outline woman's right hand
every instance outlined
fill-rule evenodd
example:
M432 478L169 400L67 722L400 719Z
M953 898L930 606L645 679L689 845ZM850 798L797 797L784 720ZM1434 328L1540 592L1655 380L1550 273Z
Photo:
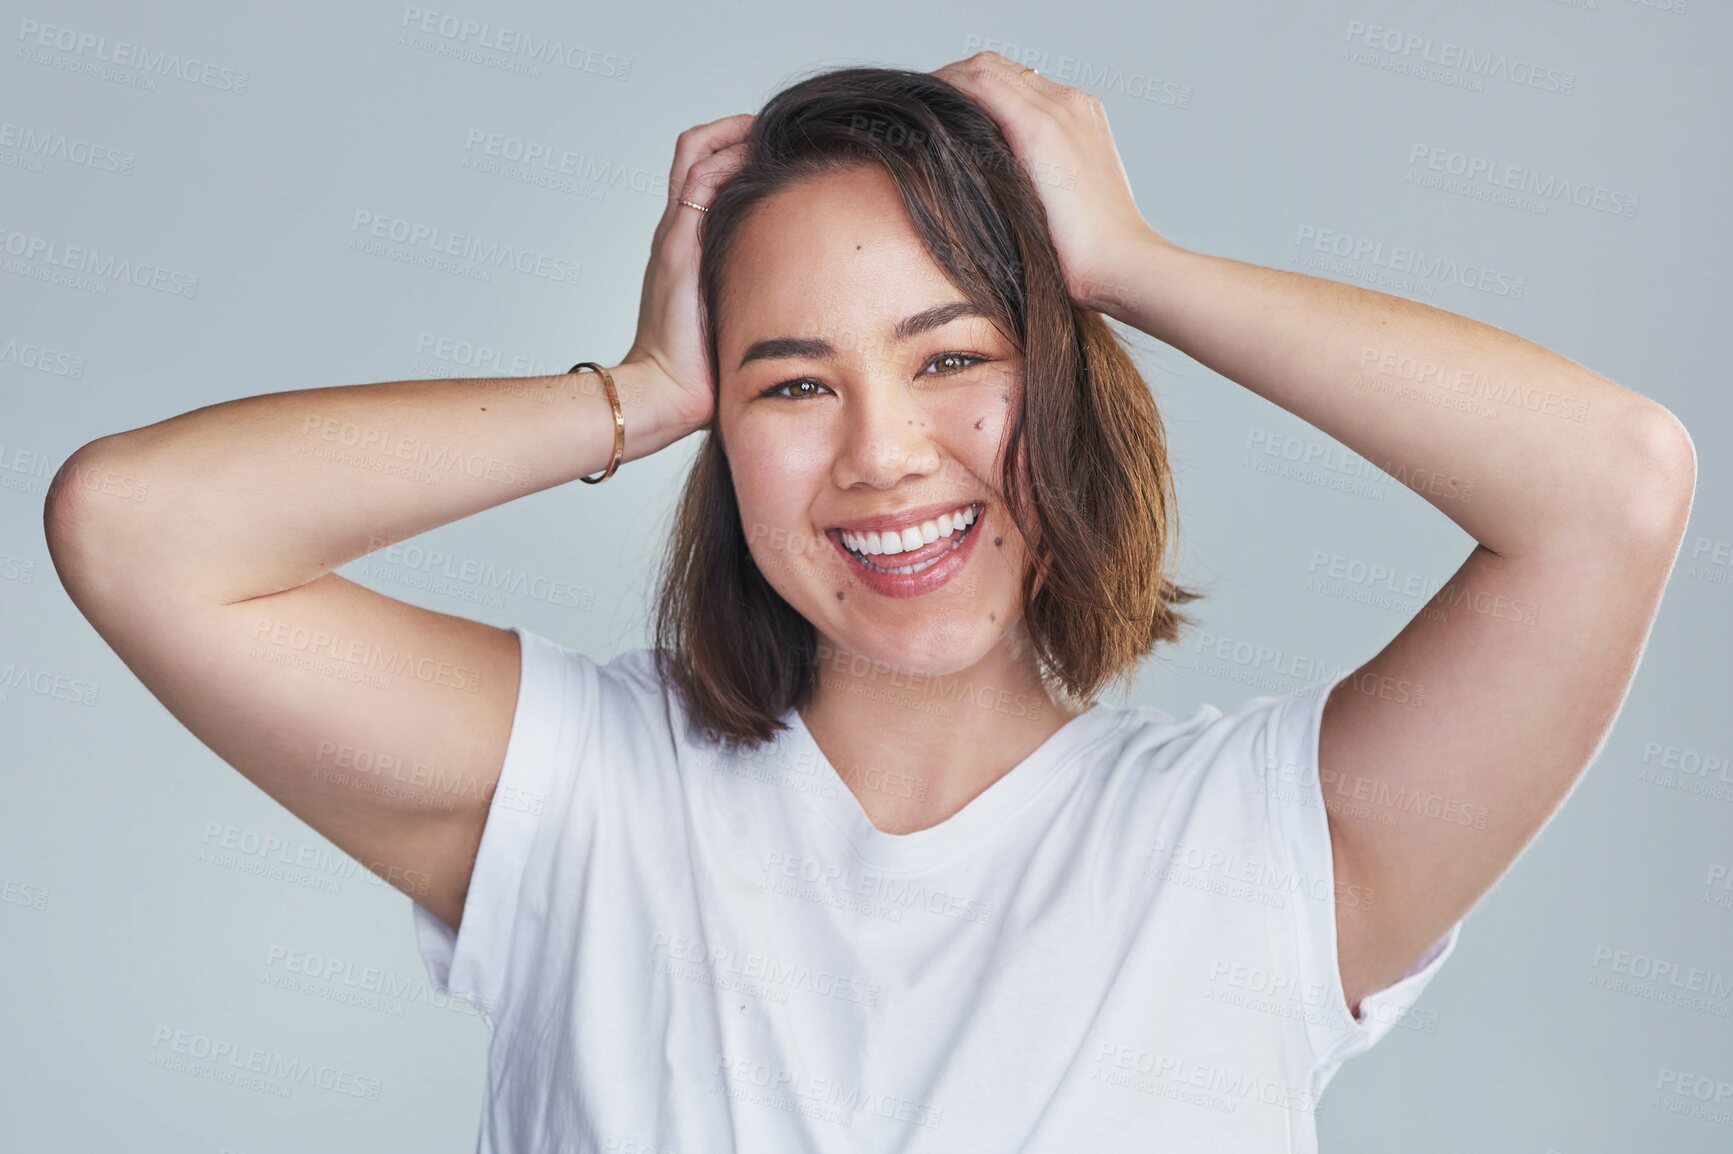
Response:
M698 225L703 214L677 198L708 205L717 188L742 163L753 114L741 113L688 129L678 138L668 186L669 200L655 231L643 283L636 335L624 361L644 367L653 381L648 403L679 429L681 435L707 425L714 410L715 384L710 377L699 318L698 267Z

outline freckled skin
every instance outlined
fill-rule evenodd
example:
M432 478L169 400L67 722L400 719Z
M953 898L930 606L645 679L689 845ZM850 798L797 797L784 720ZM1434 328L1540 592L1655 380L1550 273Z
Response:
M721 372L717 411L749 548L767 582L834 649L875 659L905 672L944 676L969 668L984 683L1021 681L1014 648L1001 643L1020 620L1020 591L1028 554L997 493L1005 431L1022 387L1022 358L1016 346L986 318L963 317L902 341L894 337L897 323L918 312L965 299L921 243L894 183L883 170L867 167L811 178L765 201L743 226L724 275L729 284L752 289L723 295L732 302L716 331ZM960 577L924 596L898 599L866 591L850 603L835 583L860 590L852 564L828 546L810 566L780 564L790 541L810 542L835 525L906 507L986 500L999 549L976 550ZM750 344L782 337L823 339L834 355L740 361ZM967 354L960 366L944 362L948 353ZM790 381L812 381L819 387L780 387Z

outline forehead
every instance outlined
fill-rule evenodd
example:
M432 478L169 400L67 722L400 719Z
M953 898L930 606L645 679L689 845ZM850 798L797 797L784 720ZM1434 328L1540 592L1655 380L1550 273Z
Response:
M787 335L835 335L847 329L872 340L882 336L896 321L922 308L963 298L927 252L906 213L893 179L877 165L865 165L804 180L765 200L744 224L724 271L725 308L718 334L719 353L725 369L737 363L739 355L754 340Z

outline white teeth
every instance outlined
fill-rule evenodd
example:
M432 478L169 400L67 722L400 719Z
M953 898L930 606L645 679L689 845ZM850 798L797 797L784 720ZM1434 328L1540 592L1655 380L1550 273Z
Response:
M900 531L858 533L845 530L838 532L843 544L858 556L892 555L919 548L941 538L961 535L977 518L977 509L973 504ZM935 558L917 565L894 568L871 565L885 572L906 573L919 572L940 558Z

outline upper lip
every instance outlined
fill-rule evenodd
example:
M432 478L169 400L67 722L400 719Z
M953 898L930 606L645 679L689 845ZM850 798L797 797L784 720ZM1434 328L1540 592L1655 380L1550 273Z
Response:
M983 505L980 501L966 500L958 500L950 502L921 506L894 513L864 518L833 526L834 531L855 533L901 531L966 507Z

